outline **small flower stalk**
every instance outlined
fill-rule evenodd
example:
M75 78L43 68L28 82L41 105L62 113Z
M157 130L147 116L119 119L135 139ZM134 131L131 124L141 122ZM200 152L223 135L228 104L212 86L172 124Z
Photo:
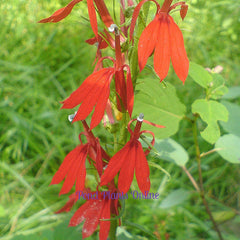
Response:
M86 39L86 43L97 46L94 69L78 88L62 101L62 109L72 109L79 106L75 113L68 117L72 125L80 121L84 130L79 135L79 143L73 150L68 153L52 179L50 185L63 183L59 195L70 193L68 203L55 213L69 212L81 196L88 196L93 195L98 197L84 199L86 200L73 215L68 226L76 226L83 222L82 237L84 239L92 235L95 231L99 231L99 240L106 240L116 232L112 218L118 218L122 205L120 199L113 199L103 194L106 190L113 194L126 193L130 190L135 174L137 185L142 193L149 192L151 187L150 180L150 171L147 157L155 143L155 137L153 132L146 130L142 130L142 123L164 129L164 126L152 123L143 119L143 114L137 115L133 114L135 89L137 82L133 84L131 70L129 62L129 53L135 40L135 30L142 5L148 1L154 2L156 6L156 13L154 18L142 32L138 44L138 64L140 72L144 69L150 56L154 54L154 69L161 81L167 77L168 72L171 61L176 74L180 80L184 83L188 75L189 61L185 50L182 32L170 14L172 10L179 7L182 20L186 16L188 7L185 2L178 2L172 5L172 1L165 0L162 6L155 0L142 0L136 5L133 0L119 1L119 13L120 19L113 19L104 0L73 0L50 16L39 21L39 23L53 23L60 22L72 12L76 4L86 1L88 10L89 21L92 31L92 38ZM95 127L106 126L106 115L113 130L118 126L116 131L125 134L119 138L115 133L115 140L108 143L114 145L110 148L103 144L95 131ZM89 186L88 179L88 166L95 170L96 186ZM150 134L152 138L150 145L146 148L143 147L140 138L146 134ZM134 8L130 23L126 21L125 12L129 7ZM105 48L112 49L113 55L105 55ZM105 29L99 30L99 21L103 22ZM117 222L121 224L120 216Z

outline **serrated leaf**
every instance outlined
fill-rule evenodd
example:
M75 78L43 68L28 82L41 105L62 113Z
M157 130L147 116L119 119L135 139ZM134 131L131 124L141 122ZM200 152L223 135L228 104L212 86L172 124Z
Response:
M240 106L236 104L225 101L221 101L221 102L227 109L229 113L229 117L227 122L222 122L220 121L221 126L225 129L224 130L228 132L238 136L239 138L240 136L240 125L239 121L240 117Z
M151 152L161 159L173 162L179 166L181 167L186 165L185 164L188 162L189 158L187 151L178 143L172 139L168 138L169 139L165 139L159 140L161 139L155 139L156 141L155 140L154 150ZM157 149L157 153L156 151Z
M225 99L235 99L240 97L240 86L237 86L233 87L229 88L229 89L228 93L223 96L222 98Z
M182 189L178 189L173 191L160 203L159 207L162 208L168 208L184 203L188 198L190 194L189 195L189 191Z
M191 62L190 61L189 72L189 76L198 84L202 87L204 88L208 88L210 84L213 80L211 75L209 74L207 70L206 70L201 66L195 63Z
M225 123L228 119L228 112L225 106L218 102L211 100L209 101L205 99L197 99L192 105L192 112L194 113L198 113L204 122L205 122L209 125L201 132L201 136L208 142L212 144L214 144L220 136L220 130L218 124L218 120L225 121Z
M186 108L179 100L176 94L176 90L171 84L167 83L165 86L156 79L152 78L145 78L144 80L140 79L139 82L140 82L136 87L136 93L134 107L133 112L133 116L137 116L141 113L145 114L144 115L144 119L152 122L158 124L166 126L160 129L147 124L143 124L142 129L149 130L153 132L157 138L166 138L172 135L177 132L179 125L179 121L183 118Z
M218 139L218 140L215 145L215 148L220 155L226 160L229 162L233 163L237 163L240 164L240 139L238 136L231 134L227 134Z

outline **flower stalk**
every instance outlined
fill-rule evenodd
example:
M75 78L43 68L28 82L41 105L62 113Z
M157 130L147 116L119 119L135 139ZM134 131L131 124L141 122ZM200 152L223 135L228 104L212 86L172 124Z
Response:
M200 191L200 196L202 200L206 210L217 234L220 240L224 240L222 236L221 232L215 220L214 219L205 196L205 192L203 182L202 172L201 163L201 157L199 144L198 139L197 121L198 117L196 115L194 119L192 122L192 127L194 142L195 147L196 151L196 158L198 166L199 183Z

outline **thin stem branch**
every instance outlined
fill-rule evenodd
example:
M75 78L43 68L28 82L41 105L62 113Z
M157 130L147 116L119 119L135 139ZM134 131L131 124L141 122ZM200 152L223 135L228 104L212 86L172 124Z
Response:
M194 187L197 191L198 192L200 193L200 189L197 183L193 177L184 165L182 168L184 172L185 172L192 183Z
M197 117L195 117L195 118L192 122L193 135L194 139L194 143L196 150L196 157L198 165L199 182L200 190L200 195L201 197L206 210L213 224L214 228L217 233L220 240L224 240L216 222L215 221L212 214L207 201L206 201L204 188L203 183L202 173L201 164L201 157L199 145L198 140L198 134L197 125L196 120L197 122Z
M201 158L206 156L219 150L221 150L221 148L217 148L210 150L211 151L201 153L200 156Z

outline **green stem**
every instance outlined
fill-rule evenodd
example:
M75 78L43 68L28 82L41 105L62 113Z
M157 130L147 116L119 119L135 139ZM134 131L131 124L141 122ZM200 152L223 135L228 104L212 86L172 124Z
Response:
M206 210L213 224L214 228L217 233L220 240L224 240L219 229L217 224L214 219L210 209L207 201L205 197L205 193L203 183L202 173L201 164L201 157L199 145L198 140L197 120L197 117L196 115L194 119L192 122L192 127L194 140L194 144L196 149L196 157L198 165L199 184L200 190L200 195Z
M110 231L109 236L110 240L116 240L116 231L118 224L118 220L113 220L112 222L111 220Z
M126 112L122 113L121 127L119 140L119 144L120 148L125 145L127 141L128 132L127 127L127 125L129 121L129 116L127 112ZM118 148L117 148L118 150L120 149Z

